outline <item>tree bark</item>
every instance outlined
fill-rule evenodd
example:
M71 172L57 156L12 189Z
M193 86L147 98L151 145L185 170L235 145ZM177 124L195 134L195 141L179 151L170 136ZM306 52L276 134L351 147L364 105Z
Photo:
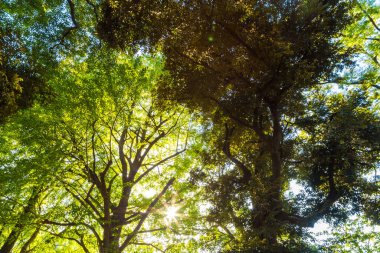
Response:
M36 187L32 189L32 194L28 201L27 205L24 209L20 215L16 224L6 239L3 245L0 249L0 253L11 253L21 233L26 225L24 222L25 217L27 217L32 211L38 199L40 191L41 190Z
M27 253L28 251L28 249L33 242L36 238L37 237L40 230L40 227L38 227L33 233L31 237L27 240L23 246L20 251L20 253Z
M272 246L277 244L277 234L279 231L279 226L277 219L275 218L282 210L281 198L282 184L282 163L281 152L282 130L280 122L281 118L277 105L270 105L269 107L271 115L272 123L272 135L269 141L269 151L271 159L271 175L270 180L267 191L267 202L268 210L262 210L266 217L264 218L265 222L264 224L266 232L264 235L264 239L266 239L267 243Z

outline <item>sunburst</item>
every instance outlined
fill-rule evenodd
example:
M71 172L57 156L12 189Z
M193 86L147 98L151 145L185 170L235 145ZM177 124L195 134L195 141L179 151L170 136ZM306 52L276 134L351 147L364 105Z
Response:
M181 208L178 206L170 206L166 209L165 214L165 222L169 224L173 222L177 222L177 218L179 214L178 211Z
M182 207L181 202L183 201L181 200L177 201L176 198L177 197L173 197L169 203L164 203L164 209L162 213L164 214L164 220L166 225L168 226L174 223L177 224L178 224L178 220L184 215L180 212L180 210Z

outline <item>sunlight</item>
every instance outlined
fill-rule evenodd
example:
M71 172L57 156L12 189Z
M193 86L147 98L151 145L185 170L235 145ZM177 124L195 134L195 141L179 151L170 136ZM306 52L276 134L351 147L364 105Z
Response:
M169 206L166 211L166 215L165 219L167 223L172 223L170 222L176 221L176 219L178 215L177 210L178 212L179 207L173 206Z
M156 195L156 191L154 189L150 188L151 189L145 190L143 191L142 194L144 197L149 199L155 196Z

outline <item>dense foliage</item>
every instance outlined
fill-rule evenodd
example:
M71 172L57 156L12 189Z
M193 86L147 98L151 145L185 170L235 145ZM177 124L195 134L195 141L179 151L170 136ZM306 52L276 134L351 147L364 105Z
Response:
M370 1L320 0L164 1L69 0L63 1L4 1L0 5L0 119L1 123L0 160L0 252L96 252L107 253L130 252L326 252L375 251L380 239L368 229L380 224L379 180L378 175L380 143L379 86L379 6ZM314 240L309 228L322 221L344 228L332 232L325 241Z

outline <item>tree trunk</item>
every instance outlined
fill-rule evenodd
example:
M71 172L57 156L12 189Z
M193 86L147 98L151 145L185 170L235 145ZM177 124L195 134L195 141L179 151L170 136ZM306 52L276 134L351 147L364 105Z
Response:
M12 252L12 250L20 235L25 226L25 221L27 217L32 211L36 202L37 202L39 195L40 191L41 190L36 187L32 190L32 194L28 201L27 205L24 209L20 215L16 224L9 235L8 236L0 250L1 253L8 253Z
M24 226L22 224L18 223L17 223L15 227L14 227L3 245L0 250L1 253L10 253L12 250Z
M20 251L20 253L27 253L28 251L28 249L33 242L36 238L40 230L40 227L38 227L33 233L32 235L23 246Z
M103 242L101 246L100 252L103 253L118 253L122 251L119 248L120 237L121 229L120 229L122 225L114 221L110 221L111 224L109 226L105 226L103 233Z
M267 202L268 210L264 211L265 215L265 228L264 238L270 247L274 247L277 243L277 237L280 227L276 218L281 212L282 208L281 200L282 180L282 163L281 152L282 130L280 122L281 118L277 105L271 105L270 108L272 123L273 132L268 144L269 144L269 149L271 160L271 175L269 184L267 190Z

